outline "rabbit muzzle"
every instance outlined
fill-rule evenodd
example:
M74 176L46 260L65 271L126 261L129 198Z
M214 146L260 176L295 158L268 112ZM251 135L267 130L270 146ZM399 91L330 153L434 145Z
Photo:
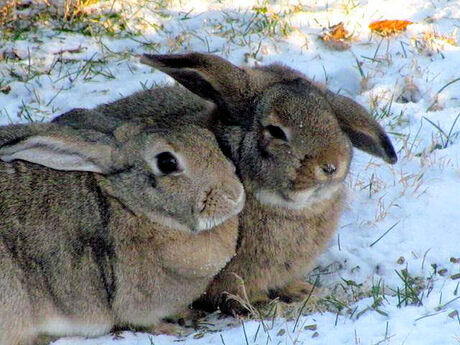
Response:
M318 164L313 164L302 166L297 172L296 178L292 181L291 188L294 191L299 192L311 190L313 188L319 189L327 186L331 184L340 183L344 180L347 175L349 167L349 161L326 161Z
M228 186L225 190L220 186L211 187L208 191L203 194L198 202L198 206L197 209L198 213L196 229L198 231L207 230L216 226L242 211L245 201L245 194L244 189L240 183L233 186Z
M351 157L351 151L346 147L329 147L316 157L307 156L302 160L293 177L286 186L278 189L273 189L261 188L256 190L255 197L262 203L274 206L278 206L291 209L303 209L315 207L316 204L334 198L337 193L343 189L343 182L348 173Z
M301 190L276 191L272 191L264 189L260 189L255 193L255 197L263 204L297 210L310 208L321 202L334 198L336 194L342 190L343 186L342 182L333 182L329 183L314 186L313 187Z

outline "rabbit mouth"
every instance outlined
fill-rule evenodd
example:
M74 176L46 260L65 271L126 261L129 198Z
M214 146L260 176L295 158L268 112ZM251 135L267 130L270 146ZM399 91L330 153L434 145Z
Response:
M203 231L211 229L218 225L219 225L229 218L230 217L219 217L221 218L214 217L211 217L207 218L202 218L198 219L198 223L195 229L196 232L201 231Z
M334 183L321 186L318 186L300 191L289 191L285 192L275 191L269 191L265 189L259 189L255 194L256 199L264 204L298 210L313 207L317 204L326 200L329 200L334 197L337 192L342 189L342 183Z
M221 212L220 213L224 213L218 216L202 216L198 218L197 224L194 231L199 231L208 230L222 223L231 217L241 212L244 206L245 202L245 194L243 190L237 200L233 200L228 197L226 197L227 208L231 205L230 211ZM200 213L204 213L205 209L201 209Z

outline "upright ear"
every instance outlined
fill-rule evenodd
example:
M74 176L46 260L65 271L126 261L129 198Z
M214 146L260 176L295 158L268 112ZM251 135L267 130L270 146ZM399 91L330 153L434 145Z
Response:
M188 54L162 55L154 55L144 54L140 61L145 64L152 66L169 75L192 92L202 97L215 103L218 107L220 111L226 113L225 116L231 116L231 114L237 114L239 110L233 108L240 106L244 107L245 100L249 91L249 75L242 69L236 66L224 59L215 55L198 53L192 53Z
M0 147L0 159L6 162L10 162L14 160L22 160L42 165L56 170L75 171L87 171L99 173L109 173L115 169L112 157L117 150L114 145L109 144L106 137L97 132L89 130L83 132L73 130L69 128L53 125L50 127L45 125L42 129L39 125L31 125L30 133L14 139L5 144ZM24 130L28 128L21 128Z
M368 153L379 157L391 164L397 163L397 156L390 140L388 136L383 129L362 106L349 98L327 91L325 95L331 106L335 114L341 128L348 136L354 146Z

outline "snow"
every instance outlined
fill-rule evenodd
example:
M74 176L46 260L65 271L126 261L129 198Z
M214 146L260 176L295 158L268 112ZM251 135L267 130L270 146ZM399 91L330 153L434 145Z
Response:
M151 42L155 52L169 53L193 50L217 53L239 65L280 61L303 72L309 77L356 100L368 108L390 109L390 116L383 116L380 120L390 134L400 157L398 163L392 166L356 150L348 180L349 192L347 208L329 248L318 260L319 282L324 290L331 289L350 279L367 291L377 284L384 284L386 295L379 308L383 313L367 308L373 304L372 296L351 301L345 309L356 313L325 311L301 316L297 322L281 318L261 321L210 318L216 324L203 334L197 333L182 338L125 332L119 340L110 335L93 339L74 337L57 340L54 345L172 344L176 343L237 345L242 344L371 344L439 345L460 344L460 280L450 278L460 272L460 138L460 80L460 47L447 43L440 36L451 37L459 44L460 2L447 0L369 1L277 1L270 4L251 0L208 2L204 0L169 2L169 8L157 9L155 2L136 7L134 0L114 2L114 9L123 8L132 14L127 21L127 27L134 32L143 32L137 36L85 36L79 33L61 32L43 26L19 40L1 39L0 52L17 58L0 60L0 88L8 84L12 91L0 94L0 124L48 120L75 107L91 107L129 95L145 87L172 82L171 78L140 63L136 55L152 51L144 42ZM267 37L263 33L252 31L244 37L232 32L249 28L254 6L265 6L275 13L289 12L279 20L295 28L286 36ZM330 50L318 37L325 27L342 21L353 36L350 49L342 51ZM413 277L425 278L421 295L422 305L399 305L397 291L404 286L400 276L404 269ZM406 31L388 39L383 39L369 31L368 23L380 19L402 19L414 22ZM349 298L350 290L334 289L339 297ZM438 39L424 39L426 33L436 33ZM316 325L316 330L305 329L305 325ZM402 93L408 102L401 101Z

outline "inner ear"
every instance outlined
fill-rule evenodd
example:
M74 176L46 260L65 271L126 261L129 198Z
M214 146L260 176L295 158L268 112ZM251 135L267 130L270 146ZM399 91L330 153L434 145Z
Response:
M100 173L108 173L112 171L114 167L112 159L116 150L112 145L96 143L91 141L87 141L64 132L71 132L69 129L63 130L63 127L59 133L46 133L35 135L30 137L0 148L0 159L4 161L9 162L16 160L21 160L37 164L57 170L70 171L86 171Z

